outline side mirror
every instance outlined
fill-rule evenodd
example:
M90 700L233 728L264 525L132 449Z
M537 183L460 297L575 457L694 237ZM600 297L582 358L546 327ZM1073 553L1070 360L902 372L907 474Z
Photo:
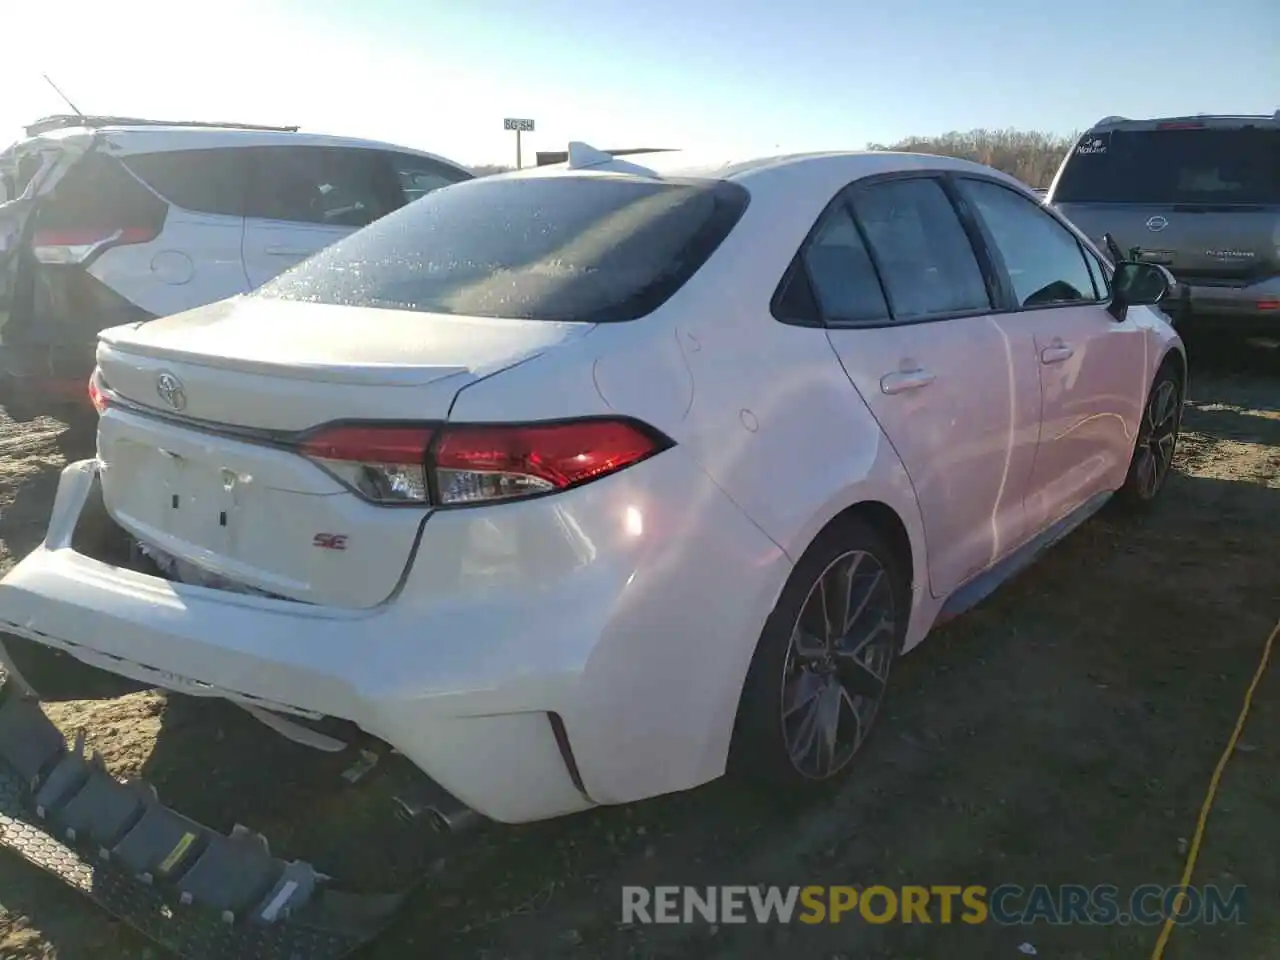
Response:
M1117 320L1123 320L1129 306L1153 306L1161 302L1175 286L1176 282L1172 274L1163 266L1149 262L1126 260L1116 264L1112 280L1112 298L1109 310Z

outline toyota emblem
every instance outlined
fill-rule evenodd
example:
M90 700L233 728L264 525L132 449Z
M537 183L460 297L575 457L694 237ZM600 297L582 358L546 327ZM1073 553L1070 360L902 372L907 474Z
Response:
M1146 221L1146 227L1153 232L1160 232L1168 226L1168 221L1165 217L1157 215L1150 218Z
M161 399L175 411L181 411L186 407L187 400L182 382L174 374L167 372L162 372L157 376L156 385L157 392Z

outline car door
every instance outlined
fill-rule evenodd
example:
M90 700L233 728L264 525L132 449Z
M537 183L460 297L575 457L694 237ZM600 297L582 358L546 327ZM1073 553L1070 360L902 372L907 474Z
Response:
M244 245L244 263L250 286L254 289L292 266L404 204L384 153L370 149L304 145L252 148L253 173L248 203Z
M934 596L946 596L1017 547L1025 533L1023 498L1038 436L1039 388L1034 369L1013 359L1020 350L1030 350L993 317L994 280L940 177L916 175L860 182L852 186L827 213L800 257L827 325L829 338L845 370L905 466L918 499L926 535L930 587Z
M1028 488L1027 515L1034 529L1040 531L1122 484L1130 460L1146 389L1146 334L1133 315L1119 322L1107 309L1110 297L1103 265L1067 226L1020 191L987 178L958 177L957 189L970 203L1008 280L1013 303L1001 323L1032 335L1043 397L1041 435Z

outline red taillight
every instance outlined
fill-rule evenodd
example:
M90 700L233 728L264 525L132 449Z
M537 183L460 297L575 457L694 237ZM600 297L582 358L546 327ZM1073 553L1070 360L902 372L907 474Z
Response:
M630 466L662 450L666 445L645 428L626 420L602 419L546 424L511 426L447 426L437 439L431 459L441 504L471 503L551 492L590 481Z
M400 464L423 463L426 449L434 432L430 428L358 425L346 425L326 429L305 439L299 446L303 453L314 458Z
M1256 308L1260 311L1265 311L1280 310L1280 299L1268 299L1256 301Z
M432 487L440 505L481 503L547 493L582 484L626 468L664 449L670 443L639 424L623 419L594 419L540 424L502 425L444 425L439 427L348 424L324 429L301 441L298 451L319 463L367 499L381 503L428 503Z
M88 384L88 397L96 412L100 415L106 410L109 404L109 400L99 381L96 371L90 378Z
M1157 130L1175 130L1198 129L1203 129L1205 125L1199 122L1180 121L1178 122L1171 122L1161 123L1157 125Z
M46 263L81 263L94 253L108 246L118 246L145 243L155 239L159 233L159 228L154 226L118 226L113 226L54 229L36 229L32 241L32 249L37 260Z

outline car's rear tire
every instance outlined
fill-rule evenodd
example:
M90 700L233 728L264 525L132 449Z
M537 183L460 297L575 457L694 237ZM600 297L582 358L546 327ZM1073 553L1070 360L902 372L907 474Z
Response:
M1132 510L1141 510L1151 505L1163 489L1171 471L1183 414L1184 382L1176 363L1166 361L1157 371L1149 391L1126 479L1116 498L1122 507Z
M772 800L802 800L821 792L848 772L872 728L886 692L891 666L901 648L910 606L909 582L894 551L873 527L855 517L840 518L822 532L799 560L762 632L742 692L729 760L730 776L767 793Z

